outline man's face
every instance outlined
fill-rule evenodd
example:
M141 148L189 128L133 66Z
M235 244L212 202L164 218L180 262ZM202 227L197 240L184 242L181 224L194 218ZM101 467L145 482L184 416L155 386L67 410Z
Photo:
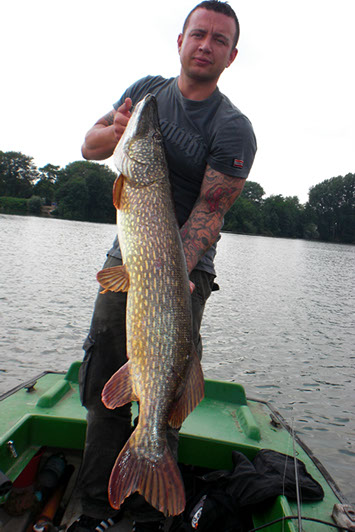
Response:
M236 27L234 19L223 14L201 8L198 8L191 16L187 27L184 34L180 34L178 38L178 47L182 69L187 76L193 79L201 81L217 81L223 70L233 62L237 54L237 49L232 48L234 42Z

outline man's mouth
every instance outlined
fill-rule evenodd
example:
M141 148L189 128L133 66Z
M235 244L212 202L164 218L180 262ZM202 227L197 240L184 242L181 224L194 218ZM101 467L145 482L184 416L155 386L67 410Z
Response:
M196 64L201 66L213 64L211 63L213 62L204 57L199 57L195 56L193 58Z

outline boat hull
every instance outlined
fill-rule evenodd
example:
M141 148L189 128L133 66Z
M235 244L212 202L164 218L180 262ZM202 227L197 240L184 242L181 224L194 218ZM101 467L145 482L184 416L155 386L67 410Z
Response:
M305 465L309 474L321 485L324 491L324 499L319 502L310 502L301 504L302 526L304 531L321 532L334 529L306 519L332 522L333 505L346 503L334 481L306 446L294 436L282 417L265 402L247 398L243 386L233 383L216 381L205 379L205 399L186 419L180 432L179 463L216 470L232 468L232 451L240 451L251 461L261 449L269 449L285 454L295 454ZM86 429L86 411L80 404L78 386L78 373L81 362L75 362L66 374L47 372L28 383L2 396L0 403L1 420L0 439L0 471L13 483L26 466L41 448L46 448L81 453L84 446ZM296 501L292 501L281 495L265 509L253 512L253 522L255 527L289 516L297 516L299 509ZM279 530L292 531L297 530L296 519L288 519L280 523L268 526L264 530L275 531ZM137 411L137 405L133 405L133 418Z

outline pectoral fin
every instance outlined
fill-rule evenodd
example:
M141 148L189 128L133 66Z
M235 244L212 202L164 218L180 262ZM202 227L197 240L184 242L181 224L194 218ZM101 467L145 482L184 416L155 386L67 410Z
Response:
M123 182L124 178L122 174L120 174L116 179L113 186L113 204L117 210L118 209L120 208L121 191L122 193Z
M125 266L126 265L122 265L108 268L102 270L97 273L97 279L100 284L104 289L101 293L105 293L109 291L118 292L124 292L128 291L129 287L129 274Z
M181 394L173 406L168 421L170 426L174 428L179 428L187 417L201 401L204 396L204 380L203 373L200 361L195 350L194 351L185 386Z

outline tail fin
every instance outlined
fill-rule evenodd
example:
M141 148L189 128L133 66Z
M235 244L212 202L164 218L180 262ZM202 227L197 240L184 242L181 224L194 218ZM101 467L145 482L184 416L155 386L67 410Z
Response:
M112 471L109 484L109 499L112 507L118 509L121 505L126 497L136 492L140 493L146 500L147 502L167 516L172 515L177 515L183 512L186 504L184 487L180 472L167 444L163 452L158 461L153 461L142 455L136 454L136 447L137 439L134 432L131 437L123 448L118 457Z

